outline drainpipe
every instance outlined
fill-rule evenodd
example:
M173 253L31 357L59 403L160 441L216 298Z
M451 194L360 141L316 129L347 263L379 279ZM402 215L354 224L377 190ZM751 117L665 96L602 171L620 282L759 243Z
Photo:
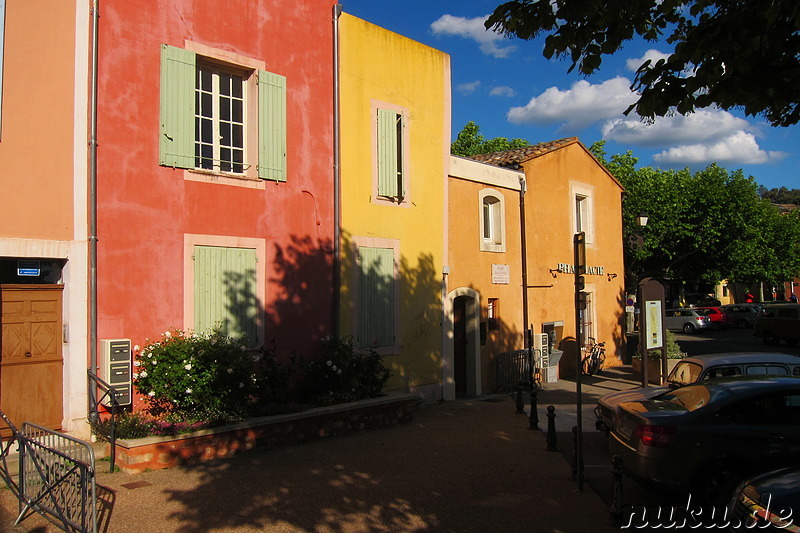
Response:
M97 337L97 118L98 68L98 35L99 13L99 0L92 0L92 43L90 105L89 125L90 129L89 148L89 231L88 241L89 247L89 332L90 370L96 374L98 370ZM92 384L89 388L89 415L91 421L97 418L96 385Z
M527 290L528 286L527 277L527 262L526 239L525 204L526 182L524 177L519 177L520 191L520 221L521 245L522 290L523 324L523 346L525 349L529 348L527 331L528 325L528 303Z
M339 18L342 12L342 4L334 4L333 9L333 81L334 87L333 116L334 188L334 244L333 279L333 336L338 339L340 334L341 262L341 238L340 234L341 210L340 187L341 171L340 108L340 79L339 75L340 63L339 36Z

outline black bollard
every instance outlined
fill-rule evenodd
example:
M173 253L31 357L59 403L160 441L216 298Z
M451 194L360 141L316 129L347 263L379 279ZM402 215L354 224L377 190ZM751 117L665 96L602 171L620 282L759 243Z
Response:
M572 436L573 446L571 458L571 472L570 481L577 481L578 477L577 476L578 471L577 462L577 452L578 448L577 443L577 438L578 430L577 426L572 426Z
M623 514L621 498L622 472L622 458L618 455L614 455L612 459L612 481L611 500L609 508L609 515L606 523L612 526L621 527L622 523Z
M538 393L535 388L532 388L531 393L531 408L529 416L529 430L539 430L538 404Z
M517 389L516 404L516 414L524 414L523 390L522 383L518 383Z
M547 407L547 412L548 424L547 429L546 440L547 444L546 451L558 451L556 434L555 427L555 407L551 405Z

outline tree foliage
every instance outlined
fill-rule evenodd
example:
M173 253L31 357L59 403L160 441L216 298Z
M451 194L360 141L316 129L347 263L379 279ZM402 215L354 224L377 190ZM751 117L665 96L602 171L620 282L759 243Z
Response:
M791 190L784 186L777 188L767 189L766 187L760 186L758 189L759 196L770 201L770 202L778 204L791 204L800 205L800 189L791 189Z
M647 60L637 70L632 89L640 93L640 98L626 113L634 109L642 117L664 116L675 111L683 114L713 105L725 109L740 108L749 116L763 115L774 126L790 126L800 121L797 88L800 82L800 2L793 0L513 0L499 5L485 23L486 27L523 39L546 35L543 53L545 57L568 57L572 62L569 72L577 67L581 74L590 75L600 68L603 56L615 54L626 42L637 36L651 42L663 41L673 48L668 59Z
M800 275L800 217L799 213L782 214L767 201L758 196L756 184L752 177L745 177L740 170L730 172L714 164L693 174L688 170L662 170L649 167L635 168L638 161L631 151L613 156L607 161L602 141L592 145L591 151L625 187L626 193L623 205L623 225L626 236L628 287L634 286L634 280L649 276L665 279L715 283L724 279L736 282L783 281ZM634 219L643 210L650 216L646 228L639 228ZM638 247L628 238L636 234L643 236L643 245Z
M503 137L499 137L492 139L486 139L481 135L479 126L474 121L469 121L459 133L456 139L451 145L451 153L456 156L467 157L474 155L489 153L518 148L530 145L529 141L519 138L510 139Z

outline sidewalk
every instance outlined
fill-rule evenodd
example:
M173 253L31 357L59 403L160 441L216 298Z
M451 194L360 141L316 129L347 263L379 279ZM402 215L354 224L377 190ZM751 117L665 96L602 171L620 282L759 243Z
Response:
M230 459L192 467L147 472L135 475L107 473L107 463L98 463L98 499L103 505L101 532L319 532L326 533L395 532L495 532L528 531L557 532L614 531L605 524L609 506L586 485L580 494L575 483L569 480L571 468L563 453L545 451L546 405L556 405L558 432L570 432L575 419L574 382L560 381L539 392L540 431L529 430L528 417L516 413L515 398L504 394L437 404L418 408L411 423L277 449L259 449ZM594 431L592 409L598 397L613 387L628 388L635 385L623 371L619 377L607 370L602 378L586 378L584 386L584 432ZM12 526L18 504L7 489L0 490L0 531L48 533L60 531L36 514L16 526ZM572 442L559 442L561 450L571 450Z

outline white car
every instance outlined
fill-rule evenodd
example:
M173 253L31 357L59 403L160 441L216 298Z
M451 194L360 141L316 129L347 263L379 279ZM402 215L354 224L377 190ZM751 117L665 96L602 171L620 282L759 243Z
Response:
M740 375L787 375L800 376L800 357L781 353L719 353L685 358L678 362L667 377L667 387L658 387L638 388L610 393L600 398L594 412L597 418L596 428L607 433L614 429L614 422L621 403L646 400L668 390L695 382Z

